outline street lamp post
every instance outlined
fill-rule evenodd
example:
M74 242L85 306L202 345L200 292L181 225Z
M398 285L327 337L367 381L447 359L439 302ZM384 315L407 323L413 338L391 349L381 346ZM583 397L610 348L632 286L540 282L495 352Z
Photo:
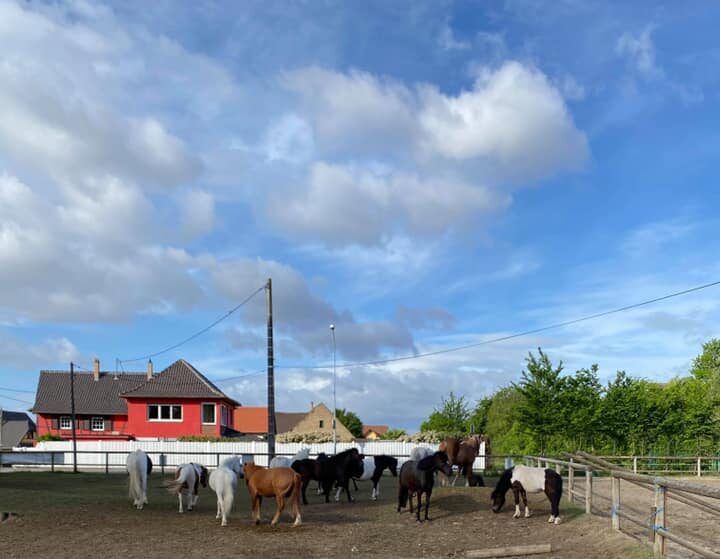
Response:
M336 421L336 351L335 325L331 323L329 327L331 331L333 346L333 417L332 421L333 439L333 454L337 455L337 444Z

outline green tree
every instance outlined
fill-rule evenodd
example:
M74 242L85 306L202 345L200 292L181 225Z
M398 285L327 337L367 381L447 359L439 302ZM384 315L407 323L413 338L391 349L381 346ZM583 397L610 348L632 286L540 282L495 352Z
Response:
M485 433L486 429L488 413L493 400L491 396L478 400L476 405L469 417L467 421L467 431L481 434Z
M346 427L355 438L361 438L363 435L363 425L357 414L356 414L343 408L336 410L336 419Z
M720 377L720 339L714 338L703 344L703 350L702 354L695 358L690 372L692 376L700 380L708 380Z
M396 440L401 437L407 434L405 430L398 428L390 429L380 437L385 440Z
M602 394L602 386L598 378L598 367L595 363L590 369L580 369L574 375L566 377L563 384L561 394L561 414L564 418L561 431L564 439L562 443L566 450L572 451L579 449L594 448L594 444L599 435L600 409Z
M452 391L447 398L442 398L441 405L432 412L427 420L422 423L420 428L421 432L428 431L436 431L455 434L466 433L467 421L470 416L469 406L464 396L456 397Z
M488 438L488 449L494 454L518 454L533 453L537 451L534 440L527 435L520 422L518 411L523 400L522 394L513 386L500 388L493 396L488 411L485 432Z
M520 382L514 385L524 398L521 402L518 411L520 420L525 429L538 440L539 452L543 454L547 452L552 439L556 437L562 428L562 393L564 386L564 380L560 375L563 369L562 360L556 368L544 352L538 347L539 355L538 359L530 352L526 360L526 370L522 370Z

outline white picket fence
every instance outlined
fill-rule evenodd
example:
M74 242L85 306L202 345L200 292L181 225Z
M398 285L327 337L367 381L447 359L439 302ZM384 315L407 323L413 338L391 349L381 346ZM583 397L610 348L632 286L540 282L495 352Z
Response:
M169 467L188 462L200 463L214 468L224 456L235 454L253 458L257 464L268 465L267 443L262 441L232 442L191 442L158 440L160 441L77 441L77 465L84 468L112 469L125 468L127 454L137 449L142 449L148 454L156 465ZM50 465L63 468L72 465L73 457L71 441L42 441L33 448L16 448L13 452L0 454L0 464L23 464ZM384 454L397 457L401 462L408 458L412 450L417 447L427 447L437 450L437 444L390 441L368 441L348 443L337 443L337 452L354 447L367 456ZM276 455L291 457L302 448L310 448L311 457L321 452L333 454L333 443L324 443L276 443ZM479 451L479 457L475 460L474 469L485 470L485 446L483 441Z

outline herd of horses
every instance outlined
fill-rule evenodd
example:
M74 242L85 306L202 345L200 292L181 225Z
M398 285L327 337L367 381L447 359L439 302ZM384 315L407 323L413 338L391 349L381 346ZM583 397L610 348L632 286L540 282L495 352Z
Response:
M472 465L479 452L481 438L474 435L464 439L448 438L442 441L437 451L424 447L416 447L397 473L398 459L385 455L365 457L355 447L331 456L321 453L314 459L310 458L308 449L303 449L291 458L275 456L267 468L235 456L226 457L211 474L205 466L193 463L182 464L176 468L174 479L164 484L168 491L177 496L180 512L191 511L197 502L200 488L209 486L217 495L217 518L223 526L227 526L239 480L244 478L250 498L253 520L259 525L262 498L275 498L276 508L271 524L276 525L288 501L295 527L301 523L301 505L308 505L306 490L312 480L318 483L318 494L322 493L327 504L334 487L337 502L344 490L348 502L354 502L349 483L358 491L356 480L372 480L372 499L376 500L380 494L379 482L386 468L394 476L399 477L397 512L409 505L410 513L415 512L417 522L429 519L429 508L436 477L449 484L455 466L457 470L452 486L461 474L467 486L484 485L482 477L472 472ZM562 493L562 478L554 470L517 465L504 471L491 495L491 510L497 514L502 509L508 489L513 491L515 506L514 519L521 516L520 499L522 499L526 517L530 516L526 493L544 492L550 501L551 515L548 521L557 525L560 521L559 504ZM152 468L151 459L141 450L136 450L127 457L130 494L134 506L140 510L147 502L147 480ZM424 515L421 519L422 499L423 494L425 498Z

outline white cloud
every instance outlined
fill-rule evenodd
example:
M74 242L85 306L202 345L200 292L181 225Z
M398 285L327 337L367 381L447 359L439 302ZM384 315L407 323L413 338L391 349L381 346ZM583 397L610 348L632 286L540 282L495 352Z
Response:
M275 223L295 236L323 239L327 244L376 244L395 234L402 233L424 236L437 236L464 224L478 215L507 205L510 200L507 196L482 187L467 184L450 176L421 178L417 176L400 173L378 173L368 170L317 162L312 166L305 188L285 191L272 200L267 214Z
M619 37L616 44L616 52L618 55L625 56L636 71L643 77L647 79L654 79L661 78L665 75L663 69L657 65L655 58L655 48L652 39L653 26L648 26L639 35L634 35L628 32Z
M215 200L213 195L208 192L200 190L190 190L182 194L179 200L179 205L181 212L181 227L186 238L193 238L207 233L213 230L216 224L215 205Z
M0 361L6 367L35 371L61 365L68 366L71 361L76 361L81 358L81 353L75 345L65 337L49 338L35 343L24 341L13 336L5 331L0 339Z
M509 175L537 179L562 169L578 169L587 158L587 142L584 135L576 129L561 95L541 72L516 62L509 62L496 70L484 70L477 79L472 90L462 92L456 96L446 96L430 85L422 89L422 106L419 117L423 133L421 143L426 152L454 160L483 159L500 166Z
M452 28L449 22L447 20L439 32L438 43L442 49L447 51L462 50L467 50L471 48L471 44L466 41L458 40L455 36Z

